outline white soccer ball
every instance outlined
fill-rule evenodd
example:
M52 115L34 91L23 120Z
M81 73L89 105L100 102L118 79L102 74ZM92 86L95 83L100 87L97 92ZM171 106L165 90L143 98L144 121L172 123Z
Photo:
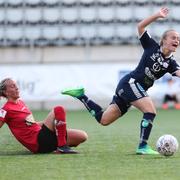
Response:
M165 156L172 156L178 149L179 145L177 140L174 136L167 134L168 135L164 135L160 137L157 141L156 145L157 151L161 154Z

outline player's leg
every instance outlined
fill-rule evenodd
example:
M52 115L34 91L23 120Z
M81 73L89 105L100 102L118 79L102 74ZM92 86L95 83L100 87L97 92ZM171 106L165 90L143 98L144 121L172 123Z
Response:
M144 97L140 99L133 102L132 101L132 105L139 109L139 110L143 112L143 117L140 126L140 139L139 146L137 150L137 154L157 154L159 153L155 151L150 148L147 144L147 142L149 138L152 128L153 124L153 121L156 115L156 110L154 105L150 97Z
M67 146L67 137L66 120L66 114L64 108L61 106L57 106L49 113L47 117L43 122L43 123L47 128L56 133L57 141L57 153L75 153L77 152L71 149L71 148Z
M84 92L84 88L76 88L72 89L67 89L61 92L64 94L69 95L78 99L83 103L92 116L94 116L97 121L98 122L103 125L105 126L110 124L116 120L120 117L125 113L126 113L130 105L125 102L122 98L117 95L113 96L113 99L111 103L105 111L103 111L102 107L87 97Z
M82 130L72 129L67 129L67 145L71 147L75 147L82 143L88 139L88 136L86 132Z
M103 115L103 110L101 106L100 106L96 103L87 97L84 92L84 88L73 88L71 89L66 89L61 92L63 94L71 96L80 100L91 114L97 121L98 122L100 123L102 115Z
M121 112L116 104L110 104L104 112L103 112L100 123L104 126L108 125L112 123L116 120L121 116Z

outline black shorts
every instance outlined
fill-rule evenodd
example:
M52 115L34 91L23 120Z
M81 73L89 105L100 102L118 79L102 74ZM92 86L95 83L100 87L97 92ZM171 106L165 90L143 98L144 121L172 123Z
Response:
M56 150L58 144L57 141L56 133L47 128L43 123L42 128L39 133L38 136L38 142L39 146L38 153L48 153L53 151Z
M126 75L126 76L122 78L117 86L116 91L116 92L111 103L112 104L116 103L121 111L122 113L122 115L126 113L131 105L131 102L135 101L144 97L147 97L148 95L147 93L141 85L128 75Z

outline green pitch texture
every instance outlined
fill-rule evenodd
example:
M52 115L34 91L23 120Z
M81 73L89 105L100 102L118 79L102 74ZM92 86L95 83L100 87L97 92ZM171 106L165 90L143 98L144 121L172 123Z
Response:
M142 115L138 110L131 110L131 111L111 125L104 127L99 125L90 115L87 111L81 111L67 112L67 117L68 127L71 128L83 129L88 133L89 137L88 141L76 148L81 153L76 155L56 155L52 154L38 155L34 155L29 152L15 140L10 133L6 125L0 129L0 180L56 180L54 179L62 180L123 180L180 180L180 150L173 156L168 158L158 155L151 155L145 156L139 155L135 155L135 150L139 140L139 126ZM149 142L149 143L154 149L157 138L164 134L172 134L180 141L180 111L174 110L158 110L157 115ZM34 112L35 118L41 120L46 116L47 112Z

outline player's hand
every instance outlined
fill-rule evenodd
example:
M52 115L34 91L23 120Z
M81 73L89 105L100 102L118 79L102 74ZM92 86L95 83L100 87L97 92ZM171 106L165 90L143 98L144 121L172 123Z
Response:
M159 18L166 18L169 12L169 9L166 7L162 7L159 12L159 14L158 12Z

